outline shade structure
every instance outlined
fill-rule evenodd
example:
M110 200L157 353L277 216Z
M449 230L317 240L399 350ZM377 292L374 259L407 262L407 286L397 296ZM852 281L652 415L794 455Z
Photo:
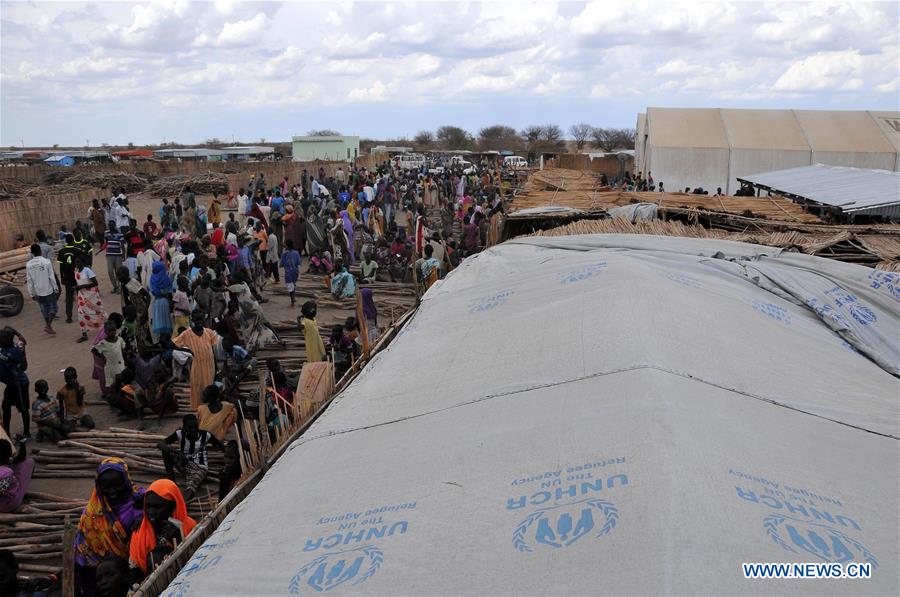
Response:
M620 235L588 235L511 240L470 258L426 293L419 309L388 348L378 354L210 537L167 590L166 595L397 594L897 594L898 588L898 388L898 287L898 275L759 246L723 241ZM743 562L861 562L873 566L870 580L746 580L740 567Z
M893 171L831 166L818 164L814 165L762 173L744 177L740 179L760 188L805 201L838 208L845 213L854 214L879 215L900 218L900 173Z

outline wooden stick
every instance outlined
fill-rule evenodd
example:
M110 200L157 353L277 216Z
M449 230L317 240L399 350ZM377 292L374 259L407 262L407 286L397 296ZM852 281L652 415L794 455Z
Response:
M63 575L62 579L63 593L63 597L74 597L74 543L76 532L76 527L72 522L71 518L67 516L65 522L63 536Z

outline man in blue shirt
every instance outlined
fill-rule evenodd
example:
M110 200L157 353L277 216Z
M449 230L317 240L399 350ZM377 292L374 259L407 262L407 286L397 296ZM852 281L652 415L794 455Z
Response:
M27 360L25 352L25 338L13 328L8 326L0 330L0 381L5 385L2 402L2 424L8 435L10 430L11 414L13 406L20 412L23 424L23 437L30 438L30 403L28 393L29 380L25 372L27 368ZM16 338L20 340L21 348L14 343Z

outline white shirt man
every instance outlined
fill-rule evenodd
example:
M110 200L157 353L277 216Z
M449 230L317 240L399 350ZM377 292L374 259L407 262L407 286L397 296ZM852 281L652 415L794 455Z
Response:
M339 185L343 185L343 184L345 180L345 176L343 170L339 167L336 173L335 178L337 182Z
M26 263L26 273L27 289L30 296L39 303L41 312L46 324L45 331L49 334L56 334L52 327L52 322L57 312L57 296L59 292L59 288L51 261L41 255L41 248L37 245L32 245L32 258Z
M111 214L114 218L116 225L119 229L130 227L130 217L131 215L125 206L117 200L112 207L111 205Z

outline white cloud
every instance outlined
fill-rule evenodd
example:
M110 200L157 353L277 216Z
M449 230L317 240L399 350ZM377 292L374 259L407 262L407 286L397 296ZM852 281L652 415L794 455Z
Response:
M318 114L338 112L345 119L410 133L446 122L477 127L507 118L518 129L534 121L555 120L565 129L569 119L596 120L596 124L633 125L634 114L649 105L788 105L819 107L895 109L900 65L897 3L801 2L588 3L580 5L549 2L303 3L171 0L151 3L49 3L3 2L0 73L3 86L3 141L54 121L64 123L52 133L87 126L109 126L113 132L165 122L185 130L202 121L231 121L231 111L247 112L274 107L285 113L303 112L304 124ZM98 110L111 115L127 95L132 103L127 119L95 118ZM265 109L246 121L249 128L282 118ZM384 112L399 99L412 109Z
M388 87L378 79L371 86L365 87L358 87L351 90L347 96L348 100L356 102L378 102L388 100Z
M600 99L609 97L611 93L609 89L606 85L597 83L599 84L595 84L591 87L589 97L593 99Z
M795 62L777 79L773 87L775 90L794 91L811 91L840 88L854 73L858 72L863 63L862 58L857 50L844 50L831 52L821 52Z
M259 43L259 37L265 29L268 21L266 15L262 13L257 13L252 19L234 22L225 24L216 41L217 47L233 47L242 46L255 43Z

